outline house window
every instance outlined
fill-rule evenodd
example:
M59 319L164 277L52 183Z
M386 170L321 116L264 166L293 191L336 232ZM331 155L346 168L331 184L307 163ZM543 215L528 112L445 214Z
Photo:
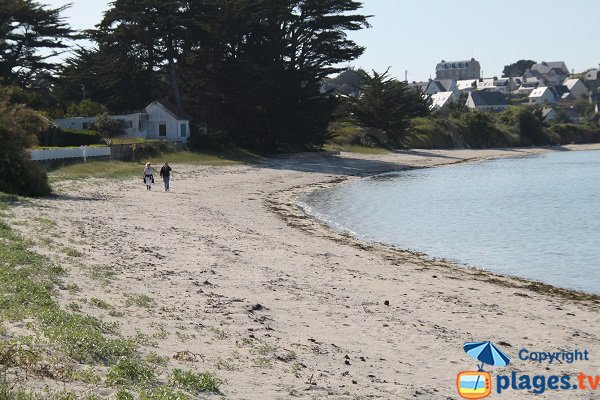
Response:
M129 120L123 120L124 124L124 126L126 129L130 129L133 128L133 121Z
M167 128L166 124L159 124L159 136L162 137L166 137L167 135Z
M88 122L83 122L82 124L82 128L83 130L87 130L89 129L91 124Z
M187 125L184 123L183 122L180 126L180 129L181 137L187 137Z

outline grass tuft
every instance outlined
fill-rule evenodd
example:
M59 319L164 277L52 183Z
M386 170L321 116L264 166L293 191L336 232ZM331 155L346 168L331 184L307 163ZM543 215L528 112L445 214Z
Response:
M177 368L173 369L170 381L174 386L197 393L200 392L208 392L219 393L219 388L223 382L208 372L200 373L196 373L189 371L185 371Z

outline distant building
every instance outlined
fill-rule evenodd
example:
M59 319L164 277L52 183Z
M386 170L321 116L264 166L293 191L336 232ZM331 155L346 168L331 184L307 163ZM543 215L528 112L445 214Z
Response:
M543 80L546 86L551 86L560 85L570 74L566 64L562 61L556 61L554 62L544 62L535 64L525 72L524 77L529 78L535 77L541 80Z
M442 60L436 67L436 79L440 80L445 79L463 80L470 79L476 79L480 77L481 71L479 62L472 57L471 60L453 61L448 61Z
M530 105L538 105L543 104L556 103L558 99L557 98L555 92L548 87L540 87L533 90L530 94L528 99Z
M477 89L477 85L478 79L468 79L466 80L458 80L457 82L457 86L460 92L468 92Z
M572 96L576 99L583 97L587 97L589 93L587 86L579 79L566 79L563 84L563 85L567 87Z
M456 102L456 95L451 91L447 91L445 92L439 92L430 96L432 103L430 107L432 109L439 109L449 104Z
M466 103L467 108L485 111L501 111L508 107L507 101L505 95L499 92L471 91Z
M179 110L171 103L164 101L154 101L145 108L143 112L123 115L110 115L111 119L123 121L124 126L125 136L130 137L138 137L146 139L162 139L172 141L187 141L189 137L189 126L191 118L187 113ZM58 126L64 129L75 129L77 130L88 129L96 122L96 117L76 117L70 118L55 119L54 123Z

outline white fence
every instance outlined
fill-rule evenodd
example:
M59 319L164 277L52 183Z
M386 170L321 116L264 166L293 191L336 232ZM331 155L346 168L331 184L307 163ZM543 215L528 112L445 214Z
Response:
M88 157L111 156L111 147L96 147L82 146L78 148L77 147L31 150L31 159L34 161L39 161L72 158L82 158L85 163Z

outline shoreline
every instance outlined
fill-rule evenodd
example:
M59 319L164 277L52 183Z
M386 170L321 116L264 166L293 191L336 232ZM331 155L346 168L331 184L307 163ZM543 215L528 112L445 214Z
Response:
M501 344L516 362L501 371L535 374L547 366L515 359L519 348L542 350L577 348L590 350L591 362L579 365L549 365L549 374L600 370L599 299L571 298L522 282L477 270L470 270L416 253L395 250L332 232L294 206L299 193L376 173L514 155L542 154L543 149L467 150L411 151L376 156L345 153L338 156L313 154L267 160L258 164L221 167L174 165L170 192L163 193L158 183L150 193L141 186L138 177L121 180L100 179L59 182L56 197L32 200L25 206L10 207L9 224L66 271L58 296L59 304L110 323L118 323L123 337L147 339L138 343L143 356L153 354L167 359L170 367L209 372L226 381L221 390L229 400L300 398L326 398L335 400L400 399L445 400L456 397L455 375L476 365L461 349L465 341L489 340ZM76 382L57 385L111 397L117 392L111 387L92 387ZM146 307L130 303L143 295L155 304ZM49 380L30 380L27 387L42 388ZM181 351L197 355L192 360L179 360ZM546 393L545 398L564 398L564 392ZM6 324L7 333L18 333L20 327ZM107 368L96 365L98 375L104 378ZM568 397L585 399L586 391ZM77 285L78 291L63 289Z
M360 248L369 248L373 251L389 251L401 258L415 257L424 262L443 264L447 268L464 272L473 272L467 276L478 275L486 275L490 280L494 280L497 284L517 288L527 288L535 292L561 296L570 300L592 301L600 305L600 294L562 287L532 279L491 271L479 266L462 264L458 262L439 257L432 256L426 253L403 248L385 243L358 238L350 233L337 230L325 221L309 213L298 201L300 197L324 189L331 188L354 179L364 179L399 172L420 169L440 168L453 165L488 161L500 159L514 159L539 156L553 151L564 146L542 147L548 151L532 153L484 158L466 159L451 163L430 166L412 167L338 179L327 182L321 182L293 189L284 202L278 204L286 206L287 210L282 212L281 208L274 207L273 212L280 214L282 218L295 226L313 233L324 230L330 238ZM599 151L600 147L594 148L588 148L589 145L582 145L586 148L573 148L572 151ZM317 229L313 226L300 223L307 217L322 229ZM292 211L293 208L300 209L302 216Z

